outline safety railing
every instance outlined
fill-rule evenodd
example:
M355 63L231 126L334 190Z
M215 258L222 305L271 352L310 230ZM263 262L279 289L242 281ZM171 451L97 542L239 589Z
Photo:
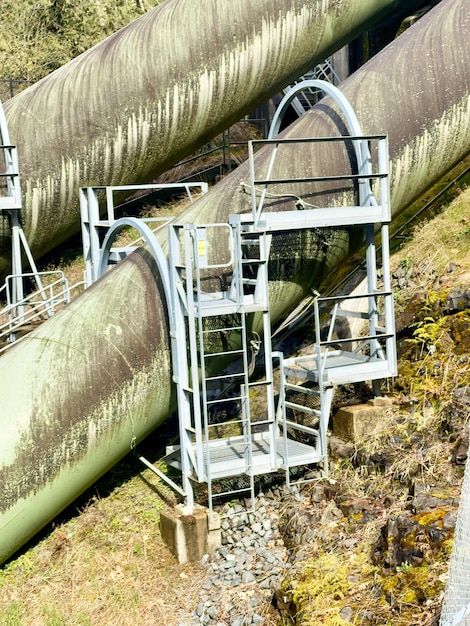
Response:
M0 289L0 299L4 298L7 305L0 310L0 354L20 339L33 327L47 319L70 302L73 292L81 290L85 286L85 282L81 281L70 286L68 280L62 271L48 271L39 273L44 282L50 279L49 283L32 292L16 303L12 297L12 284L17 278L26 279L36 279L37 275L32 273L19 276L13 275L8 276L4 284ZM17 336L22 332L22 337ZM1 345L4 341L6 345Z
M305 200L305 186L314 183L338 183L356 188L355 206L329 207L324 221L330 225L347 224L349 219L355 224L359 223L374 222L390 222L390 208L388 180L388 138L384 135L360 135L352 136L310 138L254 140L249 142L250 185L245 185L243 190L251 192L252 220L256 225L261 220L267 200L292 198L293 208L299 211L315 209L320 217L325 208ZM299 175L298 170L290 177L285 175L285 164L288 159L288 151L291 146L297 150L308 150L315 144L321 144L322 148L331 143L341 143L347 153L348 145L353 147L357 160L351 173L343 174L311 174L306 171L306 175ZM271 157L261 172L259 166L255 161L255 154L258 147L272 145ZM276 171L276 163L282 153L281 159L284 166L282 178Z
M396 362L395 329L393 307L393 295L391 291L375 290L367 293L322 297L316 297L314 301L315 349L319 379L324 381L326 371L330 364L333 353L340 354L344 359L344 365L356 365L360 368L362 363L367 369L381 363L386 370L392 372L396 371ZM326 318L327 323L322 325Z
M208 190L207 182L186 182L184 183L150 184L132 185L100 186L81 188L79 192L83 246L85 265L85 279L88 287L99 278L100 259L103 245L104 234L118 221L115 212L117 205L115 201L116 194L124 194L128 195L140 191L150 192L164 190L184 191L188 197L190 202L194 201L193 192L198 191L205 194ZM146 224L156 222L157 226L153 229L154 233L160 228L167 224L170 218L146 218L143 220ZM130 250L140 239L135 242L126 245L125 249Z

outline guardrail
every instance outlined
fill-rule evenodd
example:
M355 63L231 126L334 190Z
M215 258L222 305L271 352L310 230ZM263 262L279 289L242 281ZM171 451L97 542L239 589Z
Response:
M41 272L40 276L45 279L50 276L51 282L31 293L18 302L12 302L10 284L19 276L9 275L0 290L0 298L5 297L7 304L0 312L0 343L5 342L0 348L0 354L26 335L18 337L18 333L28 332L36 324L43 322L70 302L73 292L85 287L85 282L81 281L71 286L62 271L53 271ZM22 274L21 278L35 278L36 274Z

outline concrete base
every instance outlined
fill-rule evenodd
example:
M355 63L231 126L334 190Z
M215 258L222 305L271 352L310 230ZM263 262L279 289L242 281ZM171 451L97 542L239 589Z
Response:
M365 404L350 406L339 409L333 418L333 435L344 441L348 441L355 442L368 434L380 424L385 410L393 404L390 399L386 397L377 397Z
M160 522L161 534L163 539L177 559L180 564L201 559L203 555L213 553L221 544L221 538L220 519L219 515L213 512L211 520L208 509L197 505L191 510L178 504L173 510L160 512Z

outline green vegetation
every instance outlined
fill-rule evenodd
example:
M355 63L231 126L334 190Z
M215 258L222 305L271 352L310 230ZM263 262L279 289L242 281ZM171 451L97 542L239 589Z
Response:
M331 460L330 480L337 485L336 499L367 500L376 508L374 519L366 521L361 513L349 513L318 529L316 539L308 549L313 557L294 576L284 583L282 591L289 603L297 625L383 624L396 626L427 625L438 612L446 578L454 531L444 523L460 490L463 470L449 461L460 431L467 420L467 408L455 401L455 390L468 388L470 381L468 365L470 342L468 310L442 312L449 293L458 289L467 290L470 267L470 237L468 233L470 214L470 190L465 190L437 217L416 227L414 233L392 260L392 271L407 273L406 284L395 293L397 318L406 320L399 343L399 377L389 383L388 393L394 400L394 405L367 437L355 444L352 456ZM415 514L409 509L410 495L415 485L437 485L428 492L436 504ZM398 529L401 525L400 537L385 533L387 528ZM400 554L409 555L396 563L386 562ZM388 520L400 520L390 526Z
M158 4L162 0L85 0L78 2L71 0L22 0L18 2L1 2L2 27L0 31L0 79L12 78L36 81L58 68L141 15Z

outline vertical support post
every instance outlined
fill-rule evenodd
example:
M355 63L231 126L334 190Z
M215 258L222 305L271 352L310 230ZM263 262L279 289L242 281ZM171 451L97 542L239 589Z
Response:
M204 354L203 345L202 320L199 315L199 347L198 344L195 324L196 316L194 296L194 269L196 273L196 293L200 294L201 290L199 264L198 226L186 225L183 229L185 259L184 264L185 269L187 314L191 380L192 398L192 424L194 424L196 451L196 465L195 470L200 481L205 475L209 475L210 471L209 429L206 399L206 389L204 384L202 388L202 396L203 414L201 410L200 377L205 381L205 365L203 357L199 363L199 355ZM204 467L204 447L202 429L203 422L205 431L206 467ZM191 427L190 413L187 417L187 427ZM197 306L201 306L198 301Z
M267 389L266 388L267 400L267 413L269 424L270 454L270 464L273 469L278 469L278 461L276 445L277 431L275 415L273 380L272 342L271 338L272 336L269 306L269 287L268 264L269 255L272 238L271 234L262 233L260 240L260 257L263 261L259 269L259 279L262 283L262 294L261 294L263 310L263 329L265 372Z
M251 196L252 218L253 222L256 224L257 207L256 198L255 172L254 164L254 160L253 141L250 140L248 143L249 163L250 175L250 188Z
M88 287L99 278L99 274L100 252L101 244L97 225L100 219L98 197L98 188L91 187L81 188L79 192L83 244L85 267L85 280Z
M79 200L81 219L82 243L85 268L85 278L86 286L88 287L93 283L91 256L91 228L89 215L88 196L87 198L88 189L84 188L79 188Z
M13 317L18 318L22 323L24 314L24 306L21 304L24 298L21 251L21 244L20 233L21 227L19 217L19 210L9 210L12 238L12 303L16 304L18 303L14 310Z
M385 331L387 335L386 344L387 357L392 371L397 372L396 336L394 308L393 294L391 290L390 268L389 235L389 229L388 224L383 224L381 229L382 243L382 263L384 287L386 293L384 306L385 312Z
M379 179L380 204L382 207L382 222L387 223L391 221L390 187L389 180L389 146L388 137L384 137L378 140L378 168L379 172L382 176ZM388 231L387 233L387 246L388 244ZM384 240L382 237L382 246Z
M285 404L286 398L286 383L284 367L284 356L282 352L278 351L272 353L272 356L279 359L279 373L280 377L279 396L278 405L276 415L276 430L279 425L279 420L281 420L282 437L283 437L284 458L287 462L288 456L288 437L286 419L286 408ZM286 482L288 488L290 477L288 464L287 464L286 475Z
M377 290L377 268L376 257L375 234L373 223L366 225L366 265L367 275L368 295L369 293L368 302L369 334L372 336L376 334L378 323L378 318L377 303L375 293ZM377 339L371 339L369 344L371 357L376 353L380 347Z
M188 447L193 444L188 440L187 420L190 420L191 408L190 400L188 395L190 386L189 381L189 373L185 343L185 336L182 342L180 334L185 330L185 315L184 308L188 306L178 270L181 266L180 249L180 241L177 230L178 226L169 225L168 230L170 277L170 289L172 305L169 309L170 315L170 333L173 369L173 379L176 385L178 407L179 427L183 490L186 498L186 505L191 511L194 506L193 488L189 478L190 468L190 461Z
M322 381L319 381L319 386L321 406L321 412L318 438L320 442L320 450L323 461L323 475L327 479L329 470L328 466L327 433L328 426L334 389L332 385L324 387Z
M107 216L107 220L111 225L115 220L114 206L113 193L113 187L108 186L106 189L106 202ZM99 220L99 214L98 217Z

